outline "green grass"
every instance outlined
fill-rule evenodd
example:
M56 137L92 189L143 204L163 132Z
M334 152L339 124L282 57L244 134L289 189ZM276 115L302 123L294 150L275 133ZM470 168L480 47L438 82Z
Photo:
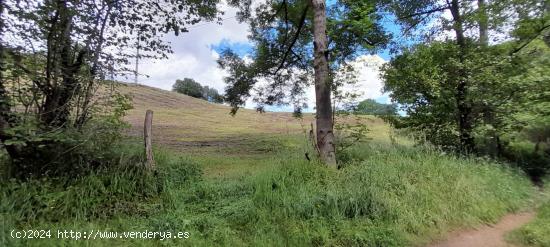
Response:
M519 210L528 203L534 191L528 180L518 172L493 163L478 160L451 157L430 149L384 144L370 143L356 146L348 151L351 160L341 171L334 171L303 159L303 153L287 149L257 161L263 169L240 176L201 178L195 169L207 161L205 156L181 158L170 152L157 152L159 175L122 172L91 174L72 183L70 189L29 182L24 187L2 186L3 241L9 246L139 246L162 245L225 246L395 246L421 245L443 236L448 230L497 221L505 213ZM5 235L7 230L15 229L70 229L82 231L100 230L123 231L189 231L190 237L184 240L119 239L99 240L14 240ZM155 180L155 186L134 183L145 178ZM32 217L22 217L33 210L40 213ZM60 203L48 202L53 198L62 199ZM55 210L46 208L52 205L60 207ZM30 200L35 203L24 207Z
M126 118L132 125L129 135L140 139L130 139L134 143L141 143L143 116L146 109L154 109L153 139L158 173L149 173L134 167L143 164L142 145L122 146L115 150L111 166L77 178L34 180L26 182L2 181L0 185L0 246L272 246L421 246L435 239L441 239L451 230L495 222L506 213L517 211L533 203L534 190L529 181L521 172L487 160L455 157L427 147L414 147L409 139L395 133L379 119L365 115L362 119L371 131L368 143L358 144L338 154L345 161L339 171L331 170L313 161L305 161L304 152L313 153L306 137L312 117L309 113L301 120L293 119L289 113L271 113L261 114L248 110L241 111L234 117L228 116L229 108L177 94L140 86L122 86L123 90L133 94L135 107ZM189 239L129 239L77 240L57 238L57 230L92 231L188 231ZM51 229L52 239L13 239L8 235L12 229Z
M138 137L140 142L143 131L143 120L146 109L154 110L153 125L153 142L157 147L170 150L191 157L201 163L206 178L218 178L223 177L236 178L257 173L269 167L262 161L271 159L278 155L277 150L290 149L294 152L304 154L311 145L307 141L311 124L315 122L313 114L305 112L302 119L293 118L292 113L276 112L259 113L249 109L240 109L235 116L229 115L230 107L223 105L211 103L185 95L145 86L126 84L118 84L118 91L132 96L134 109L130 110L125 118L133 127L127 132L132 136ZM379 118L364 115L359 117L369 128L369 138L378 142L390 142L389 135L393 130ZM352 123L356 121L353 116L337 117L337 121L341 123ZM400 137L400 143L409 141Z
M550 247L550 189L548 186L549 180L547 179L546 183L546 188L542 192L542 201L537 211L537 214L535 219L529 223L514 231L509 235L509 239L513 242L523 246L544 247Z

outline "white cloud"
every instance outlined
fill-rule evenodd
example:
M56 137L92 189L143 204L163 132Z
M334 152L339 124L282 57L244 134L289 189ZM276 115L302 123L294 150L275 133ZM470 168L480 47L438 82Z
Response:
M382 93L383 83L382 79L380 77L380 68L386 61L378 55L363 55L358 57L350 63L353 67L357 77L357 83L344 85L342 91L352 93L359 95L355 101L361 101L368 98L371 99L387 98L386 102L382 103L389 103L389 97ZM308 103L309 107L308 111L312 111L315 104L315 93L314 88L312 85L307 92Z
M222 9L225 13L222 25L214 23L202 23L190 28L188 33L184 33L179 36L167 36L167 41L171 42L174 53L169 55L169 59L161 60L146 60L140 61L139 70L139 83L150 86L170 90L175 80L187 77L197 80L201 84L216 88L220 92L224 92L225 84L222 79L227 73L218 68L216 60L220 55L211 49L211 45L219 44L223 39L233 43L248 43L247 37L249 33L247 24L238 22L234 17L237 10L226 6ZM382 81L379 77L379 66L386 62L379 55L364 55L356 59L353 63L358 74L359 83L354 87L345 89L359 91L364 95L360 98L381 98ZM310 112L315 105L315 98L314 87L312 85L306 92ZM291 111L293 107L280 107L278 108L270 108L269 110ZM255 103L248 99L246 106L248 108L254 107ZM134 81L131 76L125 80Z
M383 83L382 79L380 77L380 69L383 64L388 62L378 55L362 55L357 58L351 63L357 76L357 83L352 85L345 85L342 91L345 92L352 92L361 96L357 97L357 101L361 101L368 98L373 99L385 100L386 101L381 103L391 103L388 95L382 93ZM313 84L306 91L307 105L308 103L309 108L304 110L304 112L312 112L315 105L315 92ZM293 111L293 106L282 106L280 107L268 107L268 111ZM246 108L253 108L255 105L250 98L246 104Z
M193 78L201 84L216 88L218 91L223 92L225 86L223 79L225 72L218 68L216 60L219 56L216 52L211 49L211 46L219 43L225 39L231 42L247 42L248 28L247 24L238 22L234 17L236 14L237 10L223 5L221 10L225 12L222 25L215 23L201 23L189 28L189 33L184 33L179 36L170 35L165 39L170 42L174 53L169 55L169 58L164 60L146 60L140 61L139 68L140 76L138 82L142 84L160 88L170 90L176 79L182 79L185 77ZM133 81L132 77L125 80Z
M363 96L358 97L362 100L368 98L372 99L376 99L381 97L384 95L382 93L383 83L380 77L380 68L386 61L378 55L362 55L355 60L351 63L356 71L358 80L357 84L350 86L344 87L344 90L349 92L353 91L362 95Z

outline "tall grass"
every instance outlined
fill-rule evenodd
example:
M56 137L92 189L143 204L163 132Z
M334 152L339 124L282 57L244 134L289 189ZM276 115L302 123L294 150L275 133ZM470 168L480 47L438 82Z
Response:
M494 222L505 213L520 209L530 197L532 191L529 181L517 172L500 165L479 160L456 158L443 155L433 150L404 147L389 147L364 145L353 150L360 160L338 172L323 169L304 163L287 163L257 178L255 186L254 205L260 210L272 216L273 222L285 222L297 225L296 234L302 235L298 226L310 221L330 222L325 232L332 234L310 233L309 240L324 245L347 245L352 244L372 246L405 245L413 243L421 243L439 235L450 228L475 225L486 222ZM359 222L362 225L385 230L384 234L366 235L365 230L360 228L356 231L340 225L342 221L353 225ZM377 236L386 236L378 240ZM350 232L354 234L339 234Z
M109 221L119 218L139 219L153 215L160 211L174 209L172 189L200 178L200 170L196 164L182 158L174 157L165 152L157 152L156 160L162 168L155 172L150 172L144 168L143 147L133 145L123 144L117 146L117 150L110 155L109 166L105 166L74 177L52 177L32 178L25 181L17 180L0 180L0 216L2 220L0 240L1 245L34 245L41 246L43 243L34 239L13 239L7 234L14 229L36 229L41 226L45 229L67 229L80 230L89 222L95 223ZM50 244L57 245L54 238ZM128 221L126 227L132 224Z
M86 212L88 223L75 213L62 213L73 218L55 220L44 216L31 218L22 223L21 218L31 207L14 206L23 203L13 193L3 199L2 215L15 215L6 223L11 227L27 226L56 228L71 227L81 230L96 228L118 231L189 231L190 237L184 240L154 240L122 239L94 240L93 244L101 246L114 245L150 246L154 245L227 246L401 246L420 245L441 237L450 229L493 222L506 213L518 210L529 203L533 190L528 179L519 172L498 164L482 160L453 157L425 148L369 144L354 146L349 152L350 161L338 172L305 160L302 154L287 151L258 162L268 169L258 174L236 178L197 179L199 175L192 159L157 152L159 173L152 183L161 184L150 188L163 191L134 197L117 194L121 186L105 186L105 182L76 183L79 190L90 191L89 186L102 188L103 194L90 194L90 197L121 196L120 202L128 200L124 208L132 208L131 212L116 210L102 218ZM44 240L40 241L18 240L10 242L14 245L85 245L91 242L61 240ZM63 196L67 208L83 212L83 207L112 205L109 201L81 204L76 203L80 196L71 194ZM25 189L26 193L36 196L43 192ZM121 173L111 173L110 176L119 177ZM123 179L127 183L138 178ZM122 189L119 193L130 193Z

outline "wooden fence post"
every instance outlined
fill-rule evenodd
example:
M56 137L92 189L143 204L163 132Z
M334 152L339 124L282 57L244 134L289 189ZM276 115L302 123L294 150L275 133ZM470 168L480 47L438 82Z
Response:
M153 111L151 110L147 110L146 113L144 125L144 132L145 152L147 161L146 162L146 168L149 170L153 170L155 169L155 165L152 148L152 125Z

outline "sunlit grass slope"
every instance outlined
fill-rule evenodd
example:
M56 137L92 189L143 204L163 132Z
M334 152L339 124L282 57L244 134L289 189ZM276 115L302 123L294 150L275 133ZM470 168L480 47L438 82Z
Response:
M131 136L142 137L143 121L146 109L154 110L153 125L153 144L161 149L170 149L179 153L190 155L200 160L207 175L224 176L234 176L242 175L245 170L249 172L266 168L257 161L272 157L279 149L291 149L303 155L309 147L308 134L312 123L314 123L313 114L307 113L300 119L293 117L291 113L281 113L271 112L261 113L248 109L240 109L235 116L230 115L230 107L223 105L211 103L182 94L140 85L126 84L118 84L118 90L132 97L134 109L130 110L126 118L131 125ZM369 137L378 142L389 142L390 128L380 119L370 116L364 116L360 119L367 124L370 130ZM337 121L356 121L350 117L343 117Z

